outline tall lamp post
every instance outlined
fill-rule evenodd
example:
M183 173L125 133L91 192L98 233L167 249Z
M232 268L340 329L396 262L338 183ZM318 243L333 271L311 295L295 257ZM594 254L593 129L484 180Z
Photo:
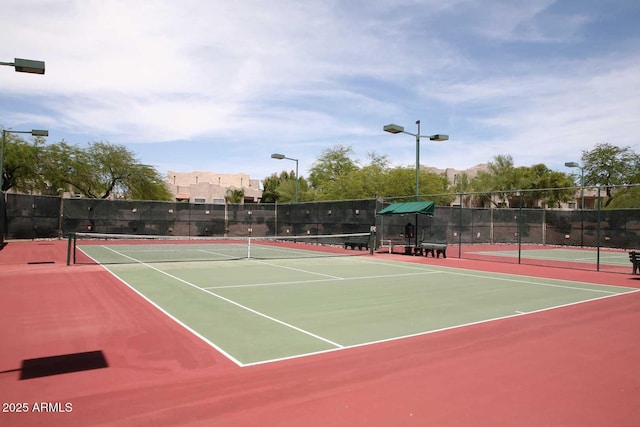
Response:
M2 190L4 182L3 181L4 176L3 172L4 162L4 158L6 139L6 134L11 133L15 133L30 134L33 136L39 136L44 137L48 136L48 131L46 130L17 131L15 130L2 130L2 142L0 152L0 191Z
M565 162L564 166L571 168L579 168L581 171L581 185L580 183L581 191L581 208L583 211L585 207L584 198L584 167L580 166L580 164L576 162Z
M295 194L295 202L298 202L299 194L299 185L298 164L298 159L290 158L285 156L285 155L277 153L273 153L272 155L271 153L271 158L280 160L285 159L295 161L296 165L296 169Z
M0 62L0 65L13 66L16 72L20 72L38 74L45 74L45 62L43 61L15 58L13 62Z
M390 124L383 127L384 131L395 134L400 133L410 134L416 138L415 185L415 200L419 201L419 185L420 151L420 138L428 138L432 141L445 141L449 139L449 136L444 134L426 135L420 135L420 120L416 121L418 131L416 134L405 131L404 127L394 124Z
M585 207L584 196L584 167L577 162L565 162L564 166L571 168L579 168L581 171L581 183L580 185L581 193L581 246L585 245L584 244L584 211Z
M403 133L414 136L416 140L416 151L415 174L415 200L419 202L419 180L420 158L420 139L424 137L432 141L445 141L449 139L448 135L443 134L427 135L420 135L420 120L416 121L417 127L417 133L413 134L404 130L404 127L394 124L390 124L383 127L384 131L394 134ZM417 249L418 239L417 223L418 221L418 215L416 212L416 217L415 244Z

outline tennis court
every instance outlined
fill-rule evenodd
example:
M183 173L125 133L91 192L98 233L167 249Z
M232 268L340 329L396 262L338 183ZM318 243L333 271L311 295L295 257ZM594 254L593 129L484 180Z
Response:
M162 244L141 241L134 244L111 243L78 245L78 251L99 263L147 300L240 366L247 366L362 346L548 310L637 291L633 288L460 269L444 266L410 263L373 256L336 256L368 253L334 247L330 250L305 243L281 245L255 243L251 246L236 242L212 243L197 242ZM551 252L555 258L570 251L552 250L539 253ZM181 256L182 263L170 259Z

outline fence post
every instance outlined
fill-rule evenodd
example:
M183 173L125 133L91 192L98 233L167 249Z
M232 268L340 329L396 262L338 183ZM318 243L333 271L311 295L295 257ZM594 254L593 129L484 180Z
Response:
M462 233L462 228L463 224L462 217L462 212L463 196L461 192L459 195L459 217L458 238L458 257L461 258ZM471 232L471 238L473 241L473 236Z
M597 248L597 257L596 266L597 271L600 271L600 253L601 239L600 241L601 235L601 188L599 185L597 188L597 244L596 242ZM584 230L584 225L583 228Z
M522 226L522 217L523 197L524 195L522 191L519 191L519 206L517 222L517 231L518 253L518 264L521 264L521 250L522 240L521 236L522 232L521 228Z

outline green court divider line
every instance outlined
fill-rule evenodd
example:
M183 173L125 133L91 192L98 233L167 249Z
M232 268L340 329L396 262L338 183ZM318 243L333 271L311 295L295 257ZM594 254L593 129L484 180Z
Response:
M260 312L249 307L243 305L203 288L201 288L187 281L176 276L172 275L157 268L127 255L118 252L111 248L104 246L106 249L110 250L119 255L130 259L144 266L162 274L172 279L215 297L235 306L272 321L327 343L338 348L344 348L344 346L306 330L295 326L281 320Z

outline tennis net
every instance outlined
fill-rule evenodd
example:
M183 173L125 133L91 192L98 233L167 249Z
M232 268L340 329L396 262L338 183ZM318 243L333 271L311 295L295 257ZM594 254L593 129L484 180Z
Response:
M276 259L363 255L368 253L370 233L259 237L193 237L137 235L88 233L72 233L69 237L67 264L112 264L180 262L234 260L243 259Z

